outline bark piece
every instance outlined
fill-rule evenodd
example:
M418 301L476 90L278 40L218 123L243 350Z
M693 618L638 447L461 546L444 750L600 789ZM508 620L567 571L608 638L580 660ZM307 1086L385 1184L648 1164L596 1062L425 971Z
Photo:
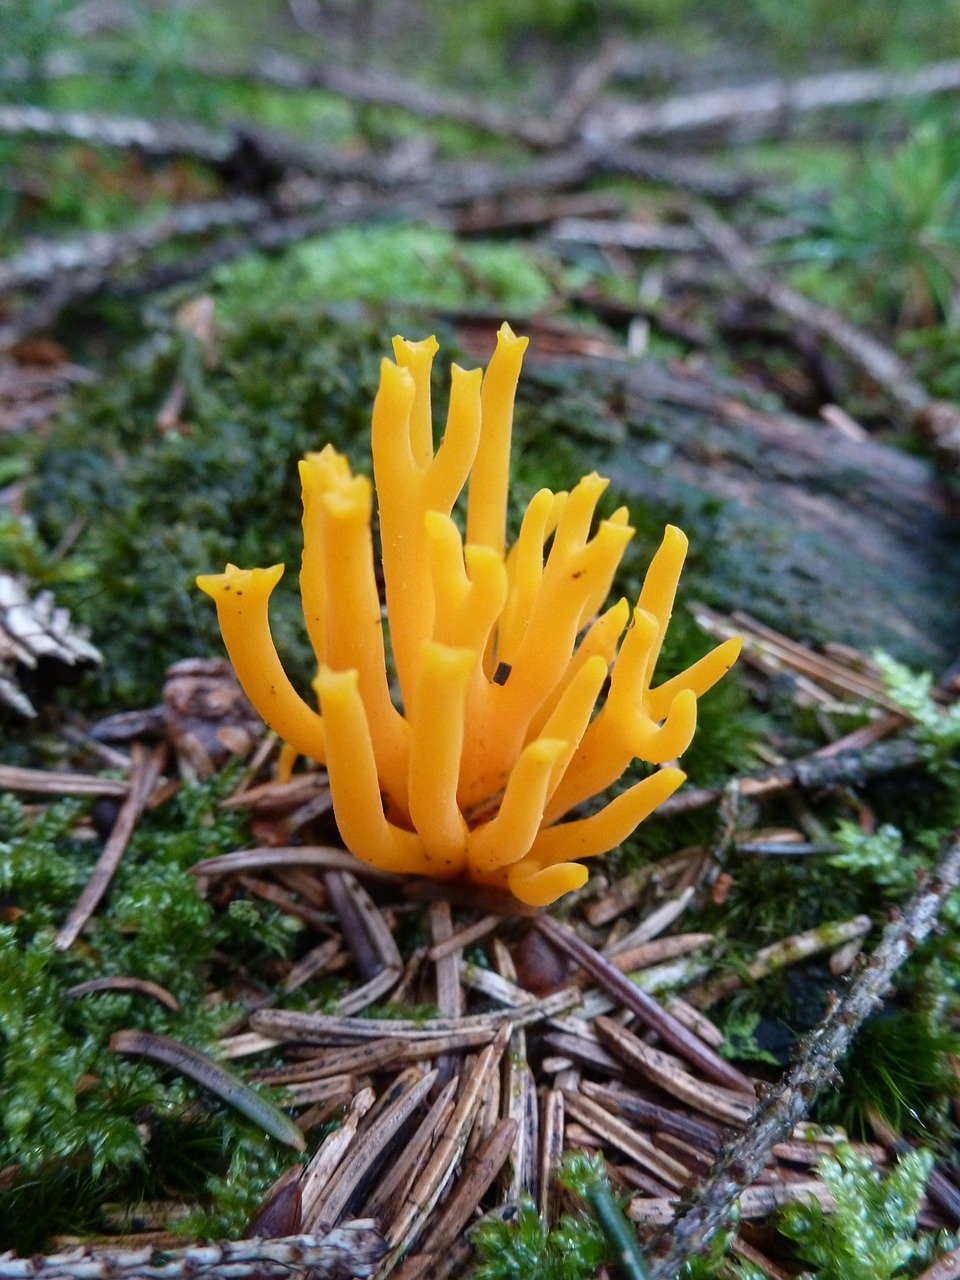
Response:
M85 632L72 626L69 611L56 605L52 592L43 591L31 599L23 584L10 574L0 572L0 705L6 705L24 717L33 717L36 711L24 687L26 674L43 666L72 668L81 665L100 665L103 656L88 640Z

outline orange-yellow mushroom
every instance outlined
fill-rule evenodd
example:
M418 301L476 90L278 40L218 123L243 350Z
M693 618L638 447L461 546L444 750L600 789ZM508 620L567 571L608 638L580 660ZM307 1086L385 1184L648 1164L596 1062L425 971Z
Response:
M356 857L385 869L499 887L531 905L543 906L586 882L582 861L615 847L684 781L684 774L671 764L688 746L695 730L697 701L737 659L739 640L728 641L655 689L652 683L686 551L685 535L668 525L634 609L623 599L601 611L632 530L625 508L596 523L596 505L608 482L593 473L564 494L543 490L530 501L514 547L505 546L512 409L526 342L504 325L486 373L454 368L445 434L434 447L429 383L437 342L394 339L395 362L383 360L372 426L373 483L353 475L348 461L329 446L301 462L304 543L300 589L307 631L318 661L316 712L294 690L282 669L268 629L267 603L283 567L202 575L197 584L215 600L225 645L247 695L287 748L326 764L340 834ZM606 791L636 759L655 767L648 775L590 815L562 820L574 808ZM371 522L376 492L391 667L376 576ZM465 537L452 512L468 484Z

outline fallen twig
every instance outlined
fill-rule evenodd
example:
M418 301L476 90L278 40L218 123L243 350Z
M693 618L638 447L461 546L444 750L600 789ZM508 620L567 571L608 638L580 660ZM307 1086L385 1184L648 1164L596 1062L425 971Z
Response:
M349 1277L371 1277L386 1248L375 1223L359 1218L326 1233L267 1240L246 1240L198 1245L180 1249L165 1249L160 1256L152 1244L131 1248L74 1248L56 1255L17 1258L10 1254L0 1255L0 1280L189 1280L289 1280L291 1274L321 1280L345 1280Z
M656 818L695 810L720 801L725 791L736 789L741 798L758 798L791 789L835 788L853 784L861 784L871 778L918 767L926 760L928 753L923 746L908 737L873 744L861 750L851 750L833 754L814 753L772 768L740 776L724 787L689 788L669 798L657 809Z
M942 453L956 463L960 462L960 409L947 402L934 400L895 352L830 308L818 303L783 284L762 267L733 227L705 206L698 206L690 214L695 227L751 292L791 319L831 342L866 373L889 397L908 422L927 432ZM960 63L956 63L957 85L960 89Z
M951 835L931 877L925 878L904 908L885 928L880 943L821 1024L804 1042L799 1058L765 1101L761 1102L743 1133L731 1144L685 1208L656 1239L648 1253L656 1260L652 1268L653 1280L672 1280L683 1262L704 1249L714 1234L725 1226L743 1190L756 1180L772 1147L787 1137L821 1092L835 1078L837 1067L866 1017L876 1008L901 964L934 927L945 900L960 882L960 830Z
M852 940L861 940L870 930L872 922L868 915L859 915L845 921L826 921L800 934L784 939L759 950L741 973L733 970L728 971L691 992L688 997L697 1008L704 1008L725 998L741 987L745 981L758 982L771 973L826 950L831 951Z
M36 769L0 764L0 788L10 791L40 794L52 796L104 796L121 798L127 796L131 788L130 782L125 779L100 777L96 775Z
M223 163L235 143L228 134L216 134L200 126L173 122L158 124L139 118L126 118L75 112L54 112L36 105L0 105L0 134L72 140L112 148L134 148L148 155L159 157L184 156L216 164Z
M791 79L771 79L752 85L729 86L676 95L659 101L617 106L604 102L585 121L581 131L587 140L608 145L643 137L654 138L748 122L755 132L760 123L779 126L792 115L832 107L854 106L874 102L960 91L960 60L945 60L903 73L880 70L840 71Z
M527 1004L492 1013L469 1015L460 1018L382 1019L337 1016L278 1009L261 1009L251 1015L251 1024L255 1030L275 1038L329 1045L387 1038L409 1041L433 1041L447 1036L460 1045L486 1045L504 1027L528 1025L553 1016L576 1005L579 994L572 989L538 1000L531 999Z

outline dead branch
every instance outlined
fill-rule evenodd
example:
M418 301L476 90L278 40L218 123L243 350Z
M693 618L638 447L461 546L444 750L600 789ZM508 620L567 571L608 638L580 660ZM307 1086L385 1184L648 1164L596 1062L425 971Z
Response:
M580 187L596 175L632 175L670 183L694 194L724 199L744 189L741 179L703 163L646 155L633 149L602 153L581 146L509 168L477 162L434 165L403 150L385 157L345 158L308 148L254 127L237 128L228 137L176 125L155 126L140 120L49 113L29 108L0 108L0 130L30 128L50 136L74 136L99 145L142 148L158 155L185 154L214 165L231 184L254 193L183 205L151 223L135 229L84 235L67 241L38 241L0 266L0 296L42 290L35 302L14 312L0 332L0 344L8 344L53 323L63 308L108 289L123 294L141 294L180 283L250 250L271 251L349 221L360 221L385 215L413 218L446 217L474 206ZM212 241L196 252L156 267L148 262L163 247L194 238Z
M424 120L444 120L470 126L499 137L512 138L538 148L550 147L558 141L557 130L549 124L523 113L500 107L491 102L467 99L379 72L360 71L331 63L308 65L274 52L261 57L254 65L257 78L273 84L283 83L288 87L323 89L349 99L352 103L401 109ZM208 62L200 68L207 74L226 74L236 77L236 69L219 68Z
M48 1257L17 1258L10 1254L0 1255L0 1280L108 1280L195 1280L287 1280L293 1274L318 1280L345 1280L349 1277L371 1277L385 1250L383 1239L372 1220L357 1219L324 1233L269 1240L246 1240L165 1250L159 1256L152 1245L125 1249L80 1247Z
M758 1107L743 1133L729 1146L681 1213L657 1236L650 1250L653 1280L673 1278L684 1261L702 1251L715 1233L726 1225L741 1193L756 1180L774 1144L784 1140L804 1117L821 1091L835 1080L839 1061L844 1057L862 1023L880 1003L896 973L911 951L929 935L949 894L960 884L960 830L951 835L931 877L925 877L903 910L885 928L880 943L819 1026L804 1042L800 1055L774 1091Z
M133 231L90 233L68 241L35 241L30 248L0 265L0 294L53 282L67 274L88 277L93 282L178 238L202 236L218 230L256 226L270 215L264 202L248 197L238 197L233 199L183 204L160 219Z
M243 190L267 190L289 171L384 188L454 179L463 167L426 165L424 152L401 144L385 156L350 157L311 146L250 122L237 123L229 131L217 132L179 121L152 122L142 118L56 112L26 104L0 107L0 134L78 141L103 148L139 151L154 158L187 158L213 167L232 185ZM630 146L604 147L573 145L561 154L559 146L565 139L558 136L546 162L523 168L521 180L513 184L520 191L555 185L551 178L559 163L564 184L572 184L596 174L627 176L670 185L706 198L731 200L758 186L757 176L733 172L699 157L671 156ZM473 164L468 170L502 177L501 169Z
M535 148L548 148L564 142L616 66L616 58L611 50L583 68L582 76L573 83L566 105L556 118L541 119L525 111L502 108L493 103L430 88L384 72L359 70L332 63L311 63L274 51L266 51L247 65L212 59L194 60L184 67L189 74L215 79L261 84L296 91L320 89L345 98L358 106L376 106L398 109L424 120L462 124L497 137L513 139ZM43 78L66 78L84 75L125 75L130 67L119 61L106 63L65 52L50 54L39 70ZM27 67L13 59L2 67L2 79L9 81L23 80Z
M185 206L141 230L91 236L73 244L80 250L90 247L93 259L88 265L77 251L75 270L58 275L52 263L59 257L67 258L56 245L49 246L50 260L42 264L38 258L26 267L18 257L7 265L12 274L21 275L31 270L35 279L50 278L52 284L37 304L14 314L0 330L0 347L8 344L54 322L64 308L107 290L122 294L142 294L195 277L222 263L251 250L275 251L287 244L360 217L403 211L396 198L371 199L363 204L361 212L351 203L311 212L278 215L270 202L239 196L232 200ZM177 240L206 236L216 229L235 232L170 265L152 266L143 263L161 247ZM136 264L137 275L117 277ZM319 203L324 195L315 190L312 194ZM310 204L304 193L303 204Z
M225 162L235 144L229 134L216 134L197 125L169 122L155 124L139 118L120 118L101 115L69 112L53 112L43 108L23 104L0 106L0 134L78 141L98 146L123 149L134 148L145 154L157 157L185 156L216 165Z
M659 807L656 815L664 816L690 811L718 802L726 791L735 789L741 798L759 798L793 788L806 790L862 784L870 778L915 768L923 763L927 756L925 747L907 737L873 744L861 750L846 751L834 754L813 754L755 773L742 775L723 787L690 788L670 798Z
M614 106L607 102L597 107L585 120L580 133L587 141L602 145L617 144L642 138L651 138L747 123L755 134L759 126L776 127L792 115L830 108L855 106L910 97L922 97L960 91L960 60L945 60L905 73L871 70L843 71L790 79L771 79L753 85L725 87L678 95L655 102Z
M732 226L704 205L692 211L693 223L705 240L717 251L741 282L754 294L791 319L831 342L883 390L909 423L935 432L941 450L949 453L955 467L960 461L960 411L954 405L934 400L914 377L908 365L888 347L829 308L806 297L783 284L763 268ZM958 88L960 84L960 64L958 64Z
M409 175L410 149L400 145L396 154L356 159L322 150L245 120L221 132L174 120L155 122L138 117L116 117L100 113L54 112L27 104L0 106L0 134L82 142L98 148L136 151L155 159L189 159L214 168L232 187L252 191L267 191L289 170L342 180L361 180L366 184L390 186Z

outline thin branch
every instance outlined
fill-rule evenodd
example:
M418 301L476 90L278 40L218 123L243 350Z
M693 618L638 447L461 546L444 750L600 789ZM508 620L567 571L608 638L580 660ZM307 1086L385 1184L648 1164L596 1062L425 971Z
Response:
M500 107L488 100L474 99L432 88L385 73L353 69L329 62L309 63L278 52L267 51L247 65L207 59L191 61L181 68L187 75L260 84L296 91L320 89L344 98L359 106L378 106L402 110L422 120L443 120L465 125L500 138L511 138L536 148L547 148L562 142L585 108L575 93L569 110L559 122L540 119L528 112ZM130 66L121 62L105 63L64 53L52 55L44 62L41 74L51 79L84 75L128 75ZM22 79L25 68L14 61L5 63L0 74L6 81Z
M56 112L30 105L0 105L0 134L78 141L103 147L124 149L133 148L153 157L185 156L216 165L226 160L236 144L231 135L214 133L197 125L169 122L155 124L141 118L124 118L75 112Z
M569 927L545 915L536 918L535 927L551 943L583 967L589 975L618 1000L646 1026L655 1031L673 1050L710 1079L733 1091L753 1097L753 1086L749 1079L700 1040L598 952L588 945Z
M654 102L620 105L602 104L585 120L582 133L586 140L603 145L617 144L640 138L654 138L747 122L754 130L759 122L776 126L791 115L818 110L960 91L960 60L945 60L905 73L871 70L842 71L790 79L771 79L752 85L723 87L674 96Z
M832 754L812 754L754 773L742 775L722 787L690 788L668 799L657 810L658 817L688 812L716 803L729 791L735 789L742 798L757 798L796 788L807 790L861 784L871 778L891 774L918 767L928 758L927 750L908 736L897 740L880 742L859 750L850 750Z
M652 1268L653 1280L673 1280L683 1262L704 1250L714 1234L728 1224L742 1191L757 1179L773 1146L786 1138L804 1117L820 1092L836 1079L838 1062L844 1057L864 1020L881 1002L901 964L934 927L946 899L960 883L960 829L951 835L932 875L924 878L904 909L887 924L879 944L819 1026L804 1042L799 1058L767 1099L760 1104L743 1133L730 1145L686 1206L654 1241L648 1255L656 1260Z
M53 282L65 274L85 274L91 278L91 285L103 279L106 275L177 238L201 236L227 228L256 227L270 212L265 202L248 197L237 198L184 204L154 222L131 231L89 233L67 241L35 241L28 249L0 265L0 294Z
M129 1248L75 1248L56 1255L17 1258L9 1254L0 1255L0 1280L202 1280L288 1280L292 1276L309 1277L313 1280L337 1280L372 1276L385 1251L384 1241L372 1220L359 1219L347 1222L329 1232L268 1240L245 1240L167 1250L160 1253L151 1245Z
M705 240L717 251L737 277L751 292L791 319L831 342L886 393L910 424L934 426L942 437L941 448L945 449L949 440L956 449L953 461L960 461L960 410L954 405L934 400L896 353L871 335L851 323L835 311L789 288L761 267L751 251L732 226L706 207L701 206L692 211L692 221Z

